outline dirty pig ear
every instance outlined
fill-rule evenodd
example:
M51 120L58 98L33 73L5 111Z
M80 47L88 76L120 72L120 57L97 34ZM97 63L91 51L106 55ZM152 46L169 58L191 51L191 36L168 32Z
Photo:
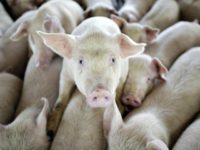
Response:
M70 58L71 58L71 55L73 47L75 44L75 37L71 35L63 33L46 33L39 31L37 31L37 33L42 39L45 45L48 47L57 54L61 56L61 57Z
M63 33L64 33L64 29L61 24L61 23L57 17L55 16L46 15L46 17L43 23L43 29L47 32Z
M160 31L159 29L148 26L144 26L144 32L146 33L147 39L150 43L152 40L153 42L154 38L155 40L158 35Z
M11 35L10 39L14 41L17 41L28 35L28 29L29 23L30 22L26 21L22 23L21 23L17 29L17 31Z
M117 41L118 39L117 43L119 43L120 48L121 52L121 56L124 58L134 55L138 54L143 53L146 45L145 43L137 43L135 42L126 35L124 34L120 34L119 36L118 34Z
M43 106L38 116L37 117L36 121L37 125L41 131L42 132L46 132L47 121L47 117L50 110L48 100L45 98L41 98L42 103L43 101Z
M111 18L119 27L120 28L122 29L125 24L126 26L127 22L127 21L121 17L111 14L113 15L110 16Z
M169 150L169 149L166 144L162 141L157 139L158 140L153 140L147 143L146 145L146 149L149 150Z
M123 125L123 121L121 115L121 113L120 113L118 108L115 102L112 102L114 103L110 105L105 109L103 119L103 123L104 135L107 139L109 133L111 130L114 131L118 129Z
M163 80L164 81L168 80L167 79L165 75L168 71L167 69L161 62L158 58L153 58L151 64L152 69L157 73L159 79Z

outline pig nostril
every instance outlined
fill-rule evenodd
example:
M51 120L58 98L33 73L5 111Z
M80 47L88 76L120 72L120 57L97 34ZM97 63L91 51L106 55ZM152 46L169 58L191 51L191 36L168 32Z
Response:
M96 101L97 99L96 95L94 98L93 96L93 101Z
M131 100L128 98L126 98L126 101L129 102Z
M108 100L108 98L109 97L105 96L105 100Z

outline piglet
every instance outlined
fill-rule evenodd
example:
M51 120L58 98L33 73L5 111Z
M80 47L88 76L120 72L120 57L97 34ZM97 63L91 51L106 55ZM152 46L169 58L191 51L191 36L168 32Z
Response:
M138 22L146 13L152 6L156 0L125 0L125 2L124 4L121 8L118 13L120 13L118 14L129 22Z
M126 103L130 106L136 107L140 106L143 100L148 93L161 81L161 82L165 81L164 75L178 57L183 53L189 49L195 46L200 46L200 27L197 23L184 22L180 22L175 24L164 31L152 42L146 47L145 53L151 56L143 55L132 58L129 62L129 72L124 89L122 97L122 101L127 107Z
M92 107L103 107L109 105L115 98L117 86L124 84L128 71L128 59L132 56L140 53L144 51L145 44L139 44L134 42L127 36L121 33L118 27L112 20L105 17L92 17L82 22L71 34L55 33L46 33L39 31L38 32L45 44L47 46L53 51L64 58L63 66L61 74L60 82L59 95L56 103L55 108L50 116L49 129L55 132L58 124L61 118L63 112L69 100L71 93L76 85L79 90L86 98L87 103Z
M52 108L56 99L58 95L59 82L59 78L62 65L62 61L61 58L57 57L53 60L50 66L46 69L45 70L38 68L35 67L35 59L37 59L37 55L33 54L28 63L24 79L22 94L17 108L16 115L17 115L25 109L35 104L41 97L45 97L49 100L50 108Z
M200 75L199 77L200 70L199 63L200 65L200 60L198 56L200 55L200 47L194 48L184 54L174 63L166 77L167 81L159 86L150 93L145 100L142 106L132 111L125 119L124 122L115 103L107 108L104 114L104 124L105 134L108 138L108 144L109 150L152 150L168 150L172 145L180 134L195 115L199 112L200 108L200 91L199 93L200 85Z
M17 29L21 23L30 19L35 13L35 11L31 11L26 13L17 20L16 20L14 24L12 24L10 28L7 30L2 38L0 38L0 72L5 71L3 72L8 72L18 76L19 77L23 78L28 59L28 43L27 38L22 38L21 40L14 42L10 39L10 37Z
M8 73L0 73L0 84L1 82L0 89L0 123L3 124L7 124L11 122L14 117L15 109L19 100L21 92L22 87L22 83L21 79L20 79L13 75Z
M52 144L51 150L61 150L65 149L72 150L91 150L89 149L96 150L102 150L106 149L106 141L103 134L103 116L104 108L92 108L87 104L86 99L78 90L75 90L67 108L66 108L64 113L57 133Z
M36 14L29 20L27 20L21 23L17 30L12 34L11 39L15 41L17 41L26 36L27 37L28 35L29 46L30 44L31 49L37 56L37 58L35 62L35 66L42 68L46 68L50 65L51 61L55 55L49 48L45 46L38 34L35 32L38 30L50 33L64 33L62 32L70 33L80 22L83 18L83 11L79 4L74 1L68 0L70 1L60 0L51 0L42 5L36 12Z
M199 144L200 138L200 115L198 115L198 116L186 129L178 139L175 145L172 150L199 150L200 148L200 142Z
M101 16L110 17L111 14L117 14L117 12L114 7L112 1L113 0L100 0L102 1L96 0L82 0L83 5L86 6L86 9L84 13L85 18L91 17L94 16Z
M48 138L46 134L46 128L47 116L49 112L49 107L47 99L43 98L42 97L42 101L38 104L24 110L13 122L8 125L4 125L0 124L0 149L3 150L47 150L49 145Z
M0 37L2 37L4 33L13 23L13 21L9 15L4 8L1 2L0 3L0 17L1 15L0 20Z

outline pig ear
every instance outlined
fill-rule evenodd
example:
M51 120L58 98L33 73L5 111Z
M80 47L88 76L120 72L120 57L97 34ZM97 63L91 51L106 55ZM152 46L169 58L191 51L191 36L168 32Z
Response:
M143 53L146 45L145 43L137 43L135 42L126 35L124 34L122 34L118 36L118 42L120 46L121 52L121 56L124 58L134 55L138 54Z
M29 24L29 23L30 22L26 21L22 23L21 23L17 29L17 31L11 35L10 39L14 41L18 41L19 40L25 36L29 35L28 34L28 29L27 31Z
M147 36L147 40L150 42L155 39L156 39L156 38L160 31L159 29L148 26L146 26L145 25L144 30Z
M37 31L37 33L42 39L45 45L48 47L57 54L61 56L61 57L70 58L71 58L71 55L72 51L75 41L75 37L71 35L63 33L46 33L39 31Z
M165 143L163 141L159 140L155 140L148 142L146 146L146 149L149 150L169 150L169 149Z
M153 58L151 64L152 69L156 72L158 79L160 79L164 81L168 80L167 79L165 75L168 71L167 69L161 62L158 58Z
M121 114L119 111L119 110L115 102L112 103L114 104L109 105L104 112L103 125L104 133L104 135L107 139L109 132L112 131L110 130L115 131L120 128L123 124L123 122Z
M42 131L46 131L47 121L47 117L50 110L48 100L45 98L41 98L42 103L43 101L43 106L41 111L37 117L36 121L37 125L39 128L39 130L40 128L42 133Z
M111 14L113 15L110 16L113 21L120 27L118 28L123 28L123 26L127 24L127 21L121 17Z
M43 23L43 29L47 32L63 33L64 33L64 30L62 26L60 21L59 20L56 16L53 16L47 15Z

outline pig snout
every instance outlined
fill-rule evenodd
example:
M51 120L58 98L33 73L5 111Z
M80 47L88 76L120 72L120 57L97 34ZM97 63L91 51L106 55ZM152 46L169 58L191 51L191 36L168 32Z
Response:
M113 101L113 95L108 91L104 89L97 89L95 90L87 97L87 101L90 106L94 108L99 107L106 107L110 105Z
M139 107L141 104L141 99L135 96L131 95L124 95L122 98L122 102L125 106L126 105L134 107Z

